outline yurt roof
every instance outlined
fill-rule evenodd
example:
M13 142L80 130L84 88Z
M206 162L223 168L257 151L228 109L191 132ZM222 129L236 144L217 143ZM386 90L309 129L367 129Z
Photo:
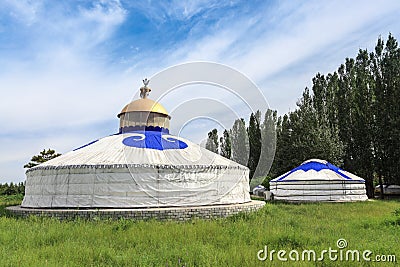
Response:
M241 165L212 152L188 140L159 132L151 131L140 131L123 134L116 134L93 141L81 147L27 170L27 172L38 169L81 168L117 168L125 166L146 166L166 168L183 167L185 166L196 169L201 168L237 168L247 170L247 167Z
M294 182L301 181L324 180L328 181L337 180L359 182L365 182L365 180L332 164L327 161L318 159L311 159L304 162L299 166L280 176L270 181L271 183L280 182Z

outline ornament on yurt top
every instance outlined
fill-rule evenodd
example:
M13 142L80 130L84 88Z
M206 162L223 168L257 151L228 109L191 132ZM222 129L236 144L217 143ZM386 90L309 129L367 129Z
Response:
M170 118L171 118L165 108L159 103L148 98L149 92L152 90L148 87L149 81L146 77L143 81L144 86L140 88L140 95L141 99L136 100L126 105L118 115L120 119L120 127L119 132L124 134L129 133L135 133L131 135L123 140L123 144L127 146L133 147L153 149L163 150L166 149L182 149L187 147L186 143L169 135L169 128Z
M148 98L148 96L151 90L148 86L149 82L148 78L143 80L144 86L140 88L140 99L135 100L126 105L117 116L120 120L120 133L129 132L136 130L142 130L163 131L169 133L169 128L170 118L171 118L165 108L159 103L155 101Z

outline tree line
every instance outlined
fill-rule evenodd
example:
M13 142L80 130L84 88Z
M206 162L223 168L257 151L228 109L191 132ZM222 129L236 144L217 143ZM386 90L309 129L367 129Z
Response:
M279 117L274 110L266 110L263 117L260 111L251 114L247 128L244 118L235 121L232 128L224 131L220 138L216 129L209 133L205 147L250 168L250 178L265 176L274 178L288 171L308 159L313 158L325 159L365 179L368 197L373 197L375 184L400 184L400 65L400 51L397 40L390 33L386 41L379 37L374 51L360 50L355 58L346 58L336 71L325 75L318 73L312 78L312 88L305 88L295 110Z
M25 193L25 183L21 182L19 183L15 183L11 182L10 184L6 183L2 184L0 184L0 195L11 195L20 194L24 195Z

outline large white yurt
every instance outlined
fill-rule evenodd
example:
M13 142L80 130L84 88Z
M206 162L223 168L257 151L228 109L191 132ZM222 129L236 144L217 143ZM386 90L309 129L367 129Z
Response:
M270 181L270 190L273 195L274 200L307 202L324 201L335 201L339 202L354 201L364 201L368 199L366 193L365 180L357 176L339 168L326 161L317 159L312 159L302 163L301 165L282 175Z
M126 105L118 115L120 122L119 132L92 142L51 160L27 170L26 191L21 208L141 208L194 206L245 203L250 202L249 189L249 169L245 167L205 149L185 139L168 134L170 117L163 106L147 97L150 91L147 79L141 90L141 98Z

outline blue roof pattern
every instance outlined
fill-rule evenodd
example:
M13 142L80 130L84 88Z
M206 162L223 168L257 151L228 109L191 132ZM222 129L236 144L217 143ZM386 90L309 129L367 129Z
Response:
M186 143L172 136L159 131L136 131L134 132L130 132L131 136L124 138L122 142L126 146L140 148L155 149L159 150L178 149L183 149L189 147Z
M137 131L121 132L112 135L131 135L123 139L122 143L126 146L140 148L154 149L158 150L179 149L183 149L189 147L186 143L169 134L168 129L161 128L152 130L154 129L147 127L146 126L146 130ZM72 151L76 151L91 145L99 141L100 140L95 140L91 142L75 149Z
M272 181L276 182L285 180L286 181L291 181L285 179L291 174L297 171L302 171L306 172L312 170L319 172L319 171L324 170L329 170L334 172L344 178L348 180L355 180L345 174L345 171L338 167L326 161L325 162L318 160L311 160L305 162L299 166L293 169L280 177L277 178L272 180ZM360 178L360 181L364 181L364 180Z

